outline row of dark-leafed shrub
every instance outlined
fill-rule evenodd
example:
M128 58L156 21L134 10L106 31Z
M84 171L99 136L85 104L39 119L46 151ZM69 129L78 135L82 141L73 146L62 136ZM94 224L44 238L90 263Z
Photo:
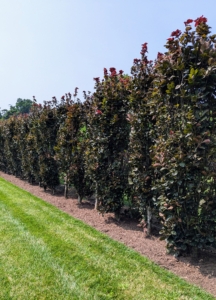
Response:
M132 210L138 210L148 234L151 233L152 215L161 221L161 237L166 239L168 251L178 254L189 252L216 245L216 150L215 128L216 120L216 35L210 35L210 28L207 24L207 19L202 16L194 21L190 19L185 22L185 29L183 33L179 30L172 32L166 43L167 53L159 53L155 61L149 61L147 57L147 43L142 44L141 59L135 59L131 71L131 76L124 75L122 71L117 72L115 68L104 69L104 79L95 78L95 91L92 95L84 93L85 102L77 101L77 87L74 95L66 94L59 103L55 97L42 106L35 101L30 114L11 118L0 123L0 167L2 171L10 173L32 182L39 182L44 188L49 187L54 191L62 175L65 185L65 197L71 184L76 188L80 203L84 196L95 194L95 208L104 213L113 211L118 217L126 201ZM190 26L195 21L195 30Z

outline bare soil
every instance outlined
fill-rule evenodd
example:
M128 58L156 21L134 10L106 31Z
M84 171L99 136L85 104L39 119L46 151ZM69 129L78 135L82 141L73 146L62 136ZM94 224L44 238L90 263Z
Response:
M182 257L176 258L166 253L165 242L160 240L157 236L153 236L150 238L146 238L142 226L137 221L124 217L120 222L116 221L113 214L109 213L102 216L95 211L93 202L84 200L82 204L78 204L76 194L71 192L68 199L65 199L62 192L57 191L56 195L52 195L50 190L45 191L37 185L31 185L25 181L19 179L12 175L10 175L0 172L0 177L1 177L42 199L48 202L74 217L83 221L89 225L106 234L112 238L124 244L140 253L142 255L147 257L162 267L169 270L187 281L204 289L216 297L216 253L205 252L201 253L198 260L196 261L189 257Z

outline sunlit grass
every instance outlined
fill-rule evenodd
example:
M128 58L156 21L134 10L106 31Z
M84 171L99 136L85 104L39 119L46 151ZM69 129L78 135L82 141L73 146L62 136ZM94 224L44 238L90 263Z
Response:
M171 273L162 269L126 246L113 240L80 221L75 219L40 199L0 178L0 299L30 300L35 299L96 299L100 300L107 299L131 299L135 300L148 299L214 299L214 298L198 288L189 284Z

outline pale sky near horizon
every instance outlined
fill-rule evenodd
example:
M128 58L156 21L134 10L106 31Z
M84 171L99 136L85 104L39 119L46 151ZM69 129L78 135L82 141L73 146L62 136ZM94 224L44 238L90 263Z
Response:
M184 30L184 23L188 18L195 19L203 15L208 19L208 23L212 28L212 34L216 33L216 23L215 12L216 4L215 0L208 0L204 1L198 0L183 0L179 1L171 0L111 0L107 1L102 0L0 0L0 36L1 40L0 57L0 109L9 109L9 105L15 105L17 98L31 99L34 94L39 104L56 96L58 100L67 92L73 93L75 87L79 87L79 98L83 99L82 90L94 92L94 84L93 77L103 77L103 68L114 67L118 70L122 69L125 73L129 74L134 58L140 58L141 43L148 42L148 58L154 60L159 52L166 52L164 45L171 32L177 29Z

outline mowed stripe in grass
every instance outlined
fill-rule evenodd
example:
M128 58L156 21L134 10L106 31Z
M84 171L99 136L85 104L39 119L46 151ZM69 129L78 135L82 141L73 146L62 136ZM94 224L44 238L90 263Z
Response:
M213 297L196 287L188 284L183 280L156 265L129 248L113 240L80 221L75 219L40 199L0 178L0 299L81 299L138 299L215 299Z

